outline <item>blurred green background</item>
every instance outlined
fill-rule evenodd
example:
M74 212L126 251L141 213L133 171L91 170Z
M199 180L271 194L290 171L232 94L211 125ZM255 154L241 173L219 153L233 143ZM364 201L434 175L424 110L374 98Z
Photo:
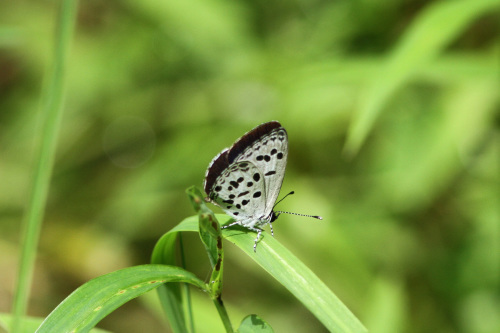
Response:
M319 1L229 1L217 0L126 1L80 0L77 24L69 58L64 114L34 277L29 315L44 317L73 290L89 279L127 266L147 263L157 238L193 212L184 190L194 184L201 188L206 168L211 159L245 132L265 121L279 120L288 131L290 152L282 193L297 192L280 204L278 209L324 216L323 221L284 215L274 224L275 236L319 276L372 332L500 332L499 259L500 120L500 1ZM10 311L16 276L22 216L27 201L40 120L40 91L51 59L58 1L4 1L0 3L0 261L0 312ZM279 332L322 332L326 330L294 297L227 241L223 300L236 327L245 314L258 313ZM100 323L99 327L118 332L163 332L169 329L160 312L154 292L126 304ZM202 294L193 290L196 323L202 333L223 329L212 303ZM203 279L209 276L208 260L196 234L186 238L188 268Z

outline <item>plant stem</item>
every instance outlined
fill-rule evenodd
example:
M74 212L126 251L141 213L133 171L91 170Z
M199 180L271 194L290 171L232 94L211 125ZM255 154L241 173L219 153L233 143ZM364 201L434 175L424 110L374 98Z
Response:
M228 315L225 307L223 304L222 300L219 295L219 297L215 298L213 298L213 301L215 305L223 323L227 333L232 333L234 332Z
M62 113L62 103L64 92L65 66L76 15L77 0L64 0L60 8L58 25L56 31L54 54L53 62L41 94L41 116L43 124L41 128L40 143L36 150L36 157L27 209L24 216L22 235L22 245L17 284L13 304L13 319L11 332L21 332L21 319L26 313L30 287L32 282L33 270L41 227L54 161L57 140Z
M192 309L191 297L190 292L189 286L187 284L183 283L181 287L184 294L185 306L184 310L186 315L186 324L189 330L189 332L193 333L195 332L194 323L194 319ZM182 234L183 233L179 233L180 257L181 255L181 267L186 269L186 264L183 241Z

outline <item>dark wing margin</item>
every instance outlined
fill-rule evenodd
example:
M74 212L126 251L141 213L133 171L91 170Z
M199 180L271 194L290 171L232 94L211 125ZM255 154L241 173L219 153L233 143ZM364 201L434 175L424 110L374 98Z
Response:
M210 193L213 186L217 179L223 171L227 169L229 165L227 156L228 152L227 148L218 155L213 159L208 168L205 176L204 189L206 193L210 196Z
M208 168L205 176L204 189L209 197L213 186L218 178L235 160L246 149L263 136L278 128L282 128L281 124L277 121L271 121L260 125L245 134L232 145L230 149L225 149L213 159Z
M277 128L282 128L281 124L277 121L272 121L260 125L256 127L244 135L234 143L228 152L227 156L227 160L228 164L233 163L236 158L247 148L253 145L254 142L258 140L263 136L269 133L273 130Z

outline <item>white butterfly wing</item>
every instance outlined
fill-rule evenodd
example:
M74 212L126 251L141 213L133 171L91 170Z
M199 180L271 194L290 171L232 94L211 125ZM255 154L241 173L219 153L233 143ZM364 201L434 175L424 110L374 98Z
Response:
M210 201L221 207L225 212L243 225L251 227L256 224L268 223L275 203L280 191L286 167L288 151L288 143L286 130L276 120L258 126L244 135L234 143L230 149L226 149L213 159L207 170L204 185L205 191L209 196Z
M236 159L237 162L247 161L255 165L264 179L266 200L266 206L263 215L268 216L272 211L279 194L282 184L286 168L288 152L288 142L286 130L280 126L265 135L244 150Z
M248 225L252 226L259 221L255 218L265 215L265 194L264 179L256 166L251 163L246 161L232 163L216 180L212 189L209 194L211 201L222 208L225 212L243 225Z

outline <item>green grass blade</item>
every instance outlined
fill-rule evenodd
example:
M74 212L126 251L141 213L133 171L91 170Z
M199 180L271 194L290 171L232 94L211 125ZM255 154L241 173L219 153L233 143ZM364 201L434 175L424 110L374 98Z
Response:
M304 264L287 249L269 234L263 234L262 241L259 242L256 253L253 250L253 246L255 235L246 231L242 228L223 229L223 234L225 238L239 247L285 287L310 310L323 325L332 332L366 332L366 329L359 321L349 310L317 276ZM223 221L220 217L219 220Z
M45 318L35 317L22 317L22 326L23 328L22 333L30 333L35 332L40 325L41 325ZM0 332L8 332L7 327L10 327L13 319L11 314L4 313L0 313ZM97 328L90 329L90 333L108 333L111 332L106 330Z
M23 332L29 333L34 332L40 325L43 321L43 318L38 318L28 317L24 316L26 317L22 317L20 326L23 329L19 331L25 333ZM8 327L11 327L13 319L12 315L5 313L0 313L0 332L8 332Z
M181 284L166 284L159 287L157 291L163 310L174 333L175 332L188 332L186 318L184 312L184 299L186 298L181 289ZM157 243L153 251L151 260L151 264L175 265L175 251L178 234L181 230L177 226L170 231L163 235ZM188 218L192 224L197 225L197 217Z
M211 298L215 305L227 332L233 332L232 326L229 317L221 299L223 268L223 257L222 240L220 226L215 216L211 210L206 207L201 192L193 186L186 191L195 209L200 214L197 219L192 217L185 220L180 224L162 237L154 248L152 259L152 263L164 263L173 264L176 249L175 242L179 231L187 231L182 229L185 223L197 228L191 231L198 231L209 257L212 268L212 272L210 281L207 286ZM158 289L160 300L167 316L172 324L172 327L175 332L185 332L186 322L184 318L190 314L185 312L183 305L184 299L178 286L174 285L165 285Z
M462 0L460 1L444 1L433 3L418 17L395 49L385 65L380 68L379 74L374 77L369 87L365 98L358 112L354 114L348 134L345 150L348 154L356 154L360 148L381 112L385 104L394 92L405 83L430 60L441 51L454 39L477 17L500 7L500 0Z
M47 80L41 95L42 103L41 110L43 123L41 129L40 144L36 151L35 167L31 185L29 200L23 223L23 238L17 283L13 306L14 319L11 328L13 332L17 332L21 329L20 324L20 319L26 312L29 292L31 283L36 252L53 165L62 112L62 107L66 61L74 26L77 9L77 0L64 0L61 5L56 33L53 63L48 73Z
M350 311L317 276L296 257L269 234L263 233L262 238L257 247L257 252L252 251L255 235L243 228L233 227L229 229L223 229L222 233L224 237L239 247L293 294L320 320L327 329L333 332L366 332L366 329ZM173 229L177 231L187 231L198 232L198 226L195 218L191 217L184 220ZM232 220L229 216L222 214L215 214L221 224L225 224Z
M182 282L191 284L201 289L205 290L205 283L199 279L193 274L181 268L163 265L143 265L122 269L94 279L81 286L65 299L46 319L36 332L61 332L88 331L111 312L126 302L162 285L168 282Z

